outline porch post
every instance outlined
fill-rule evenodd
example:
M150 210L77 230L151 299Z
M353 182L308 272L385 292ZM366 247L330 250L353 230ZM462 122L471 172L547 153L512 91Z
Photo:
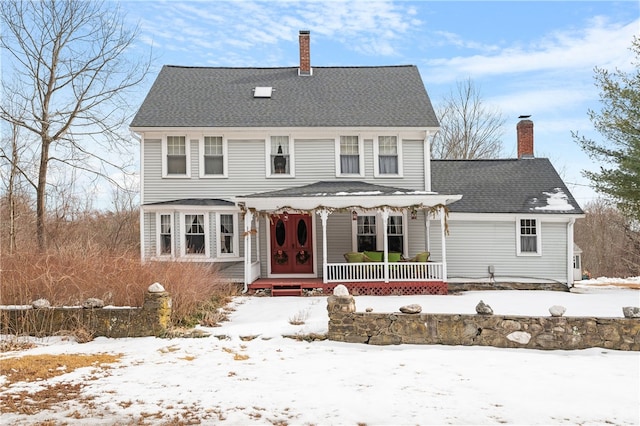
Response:
M446 282L447 280L447 261L446 250L445 233L446 235L445 228L445 211L443 206L439 210L440 217L441 239L442 262L443 264L443 281Z
M256 231L256 235L255 239L256 243L256 258L258 263L260 263L261 256L260 243L260 215L258 215L254 217Z
M430 235L430 226L431 228L430 218L431 214L426 210L424 210L425 218L425 232L426 250L430 252L431 252Z
M384 277L385 283L389 283L389 275L388 252L388 232L387 228L388 220L390 212L388 208L384 208L382 212L383 226L383 250L384 272Z
M317 212L320 215L322 223L322 243L323 265L322 264L323 272L323 283L327 284L327 273L328 269L327 264L327 246L326 225L329 213L330 212L324 209Z
M252 223L253 213L248 210L245 212L244 223L244 233L245 237L244 246L244 292L248 291L248 285L251 281L251 221Z

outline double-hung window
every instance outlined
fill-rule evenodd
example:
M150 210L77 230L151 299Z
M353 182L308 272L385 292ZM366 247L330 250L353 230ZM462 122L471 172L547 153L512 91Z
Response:
M165 176L184 176L188 175L187 170L187 165L188 161L186 137L184 136L166 136L165 171Z
M368 251L379 251L383 249L384 235L382 222L377 215L362 215L358 215L355 227L355 250L359 252ZM387 223L387 238L388 252L404 253L404 232L405 216L401 214L394 214L388 216Z
M374 145L374 159L376 163L374 176L401 176L402 174L400 157L401 151L401 145L399 144L397 136L378 136L377 141Z
M403 222L403 216L397 215L389 215L387 223L387 231L388 251L393 252L404 253Z
M288 136L271 136L267 144L268 158L269 163L267 165L268 176L275 177L290 177L294 175L293 171L294 167L293 146L292 142Z
M525 218L517 220L517 251L518 255L541 255L541 246L539 220L531 218Z
M194 254L206 254L205 241L205 231L204 214L184 214L185 230L185 237L184 242L185 254L189 255Z
M159 246L158 255L172 255L172 215L168 214L159 214L160 221L159 240Z
M227 177L227 166L226 141L224 141L222 136L205 136L202 141L202 154L200 166L201 173L201 177Z
M352 175L362 176L364 171L363 151L362 142L358 136L340 136L336 151L338 153L336 161L337 166L337 176L354 176Z
M375 251L377 248L377 237L376 216L372 215L357 215L357 228L356 232L357 248L357 252L370 251Z
M218 229L218 256L238 256L237 247L238 245L237 230L235 218L235 214L228 214L220 213L217 215Z

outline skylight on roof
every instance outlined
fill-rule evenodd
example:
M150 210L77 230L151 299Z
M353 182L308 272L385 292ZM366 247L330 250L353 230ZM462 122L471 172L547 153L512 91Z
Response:
M254 98L269 98L271 97L273 88L271 87L255 87L254 90Z

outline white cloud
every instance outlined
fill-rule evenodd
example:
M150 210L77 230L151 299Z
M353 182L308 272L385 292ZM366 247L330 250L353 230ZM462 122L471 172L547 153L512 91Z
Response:
M414 6L388 1L367 2L361 1L298 2L288 1L273 2L253 1L218 1L214 2L144 2L145 6L154 10L142 16L141 24L145 42L166 50L176 52L190 52L193 56L203 58L214 52L217 64L240 66L268 66L262 57L256 58L252 55L243 55L237 51L267 51L275 48L281 42L296 42L299 30L307 30L343 44L352 50L362 54L374 56L395 56L402 43L401 35L409 31L411 26L420 25ZM279 55L275 62L281 66L283 55Z
M455 46L474 47L479 50L495 52L491 54L477 54L472 56L434 59L426 63L433 70L430 72L431 80L441 83L469 76L476 78L484 76L533 72L556 71L561 70L565 71L592 72L594 67L630 69L633 54L629 50L633 36L637 34L640 23L640 19L625 24L608 22L604 17L597 17L589 21L585 29L577 30L557 31L533 42L528 46L512 46L496 51L495 48L464 40L454 34L446 34L446 40Z

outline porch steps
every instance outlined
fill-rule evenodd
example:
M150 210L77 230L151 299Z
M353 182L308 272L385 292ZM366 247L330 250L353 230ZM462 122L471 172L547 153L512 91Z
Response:
M271 293L272 297L281 296L302 296L303 292L301 284L273 284L272 286Z

